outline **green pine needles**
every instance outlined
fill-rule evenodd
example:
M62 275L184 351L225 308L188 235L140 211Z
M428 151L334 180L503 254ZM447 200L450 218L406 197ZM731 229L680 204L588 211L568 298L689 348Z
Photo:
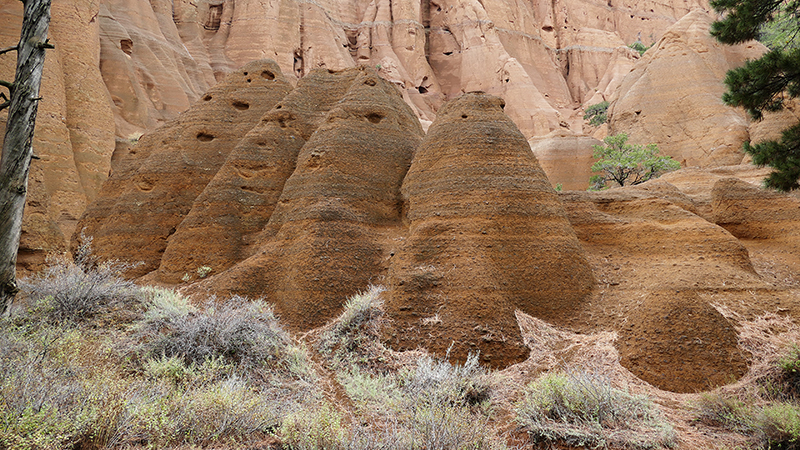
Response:
M749 61L742 67L729 71L725 81L729 91L722 98L727 105L744 107L755 120L762 120L764 111L772 112L782 110L787 100L800 96L800 48L797 43L800 38L800 0L712 0L711 5L720 13L725 14L725 18L712 24L711 33L722 43L733 44L766 37L771 50L759 59ZM782 190L790 190L800 188L800 122L782 132L781 140L764 142L755 145L745 144L744 150L753 155L754 164L772 166L775 170L765 181L766 186Z
M599 103L591 105L586 108L584 116L584 120L589 120L589 124L593 126L598 126L607 122L607 111L609 107L609 101L604 101Z
M621 186L630 185L636 185L657 177L666 172L680 168L680 164L669 156L661 155L656 144L641 145L637 144L628 144L628 134L621 133L613 136L609 136L604 139L605 145L595 145L593 156L599 160L592 167L592 171L601 173L590 178L591 185L589 190L598 190L610 187L609 184Z

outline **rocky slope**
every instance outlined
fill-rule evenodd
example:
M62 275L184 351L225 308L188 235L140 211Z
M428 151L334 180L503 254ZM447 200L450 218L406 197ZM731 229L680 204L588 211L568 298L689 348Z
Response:
M469 93L445 104L425 136L397 87L379 77L374 69L315 70L290 90L274 62L255 62L228 78L171 125L141 139L125 171L115 172L80 222L95 236L96 250L101 258L145 261L130 275L145 275L143 281L176 286L196 295L237 295L266 298L292 330L316 329L341 312L346 298L376 283L386 286L386 309L393 322L383 338L397 349L425 348L463 361L469 352L480 351L482 361L498 368L526 360L529 351L517 325L517 311L577 332L615 331L621 364L641 379L666 391L691 392L723 384L747 372L747 355L739 349L735 324L719 311L733 310L748 317L778 309L800 318L794 274L800 267L792 232L797 200L787 195L767 192L753 185L767 171L738 166L712 170L688 168L636 187L595 193L572 191L556 194L524 137L504 112L504 100L482 93ZM276 79L261 82L265 104L275 105L259 121L241 121L226 158L210 159L190 122L211 123L251 86L243 78L269 69ZM190 161L204 161L202 178L187 168ZM181 155L173 165L164 156ZM175 148L179 152L158 152L159 148Z
M125 159L130 145L143 133L166 124L219 81L255 58L274 58L291 85L317 67L336 70L363 65L377 68L379 75L401 88L404 98L426 129L444 101L467 91L480 90L505 98L505 111L531 143L553 184L585 189L592 160L589 133L605 136L582 123L581 107L614 97L619 104L612 109L612 132L629 131L636 139L658 141L663 150L689 165L729 164L740 161L739 142L749 137L748 121L741 112L722 106L718 99L724 70L763 50L755 45L722 47L703 34L709 20L706 1L620 4L613 2L562 0L547 4L527 5L496 1L410 2L406 1L300 2L292 0L269 4L253 0L150 1L90 0L54 0L51 35L58 48L52 53L46 70L37 143L42 160L32 169L32 199L28 207L20 269L39 268L46 254L66 248L65 240L75 230L76 220L117 162ZM16 41L22 8L16 0L0 0L0 23L9 24L0 35L0 45L12 45ZM659 43L643 58L625 45L633 42ZM0 56L0 76L10 79L14 54ZM752 133L753 140L776 132L777 126L759 125ZM675 80L675 66L686 81L650 86L646 80ZM691 88L691 101L681 101ZM694 148L690 140L696 137L700 145Z

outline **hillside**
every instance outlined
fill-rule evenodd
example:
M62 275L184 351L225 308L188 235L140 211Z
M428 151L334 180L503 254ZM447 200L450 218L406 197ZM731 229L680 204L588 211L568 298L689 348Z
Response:
M472 2L183 0L54 0L52 36L57 48L48 55L34 146L35 152L18 261L19 273L30 276L24 296L2 323L6 405L0 447L19 448L246 445L264 448L545 448L549 445L620 448L756 448L791 441L800 419L796 378L800 282L800 196L763 189L759 183L770 171L750 165L741 143L769 138L800 114L794 104L756 124L721 101L724 72L766 51L758 42L724 47L707 34L713 18L704 4L559 0L539 5L490 0ZM640 185L592 192L588 188L594 143L623 131L636 143L655 143L682 168ZM602 419L567 419L566 412L531 412L538 402L559 385L629 408ZM213 404L240 403L265 421L218 433L198 431L236 409L196 409L195 393ZM14 42L20 9L17 0L0 0L1 47ZM47 380L65 381L51 408L25 406ZM78 406L66 392L92 392L98 379L113 379L106 404L93 396ZM588 105L609 100L608 123L593 127L582 116ZM93 256L37 275L54 257L80 253L90 241ZM87 302L71 285L111 292ZM465 440L431 443L439 426ZM43 435L25 430L45 419L54 421ZM11 59L1 55L0 79L10 78ZM653 46L641 55L627 45L637 42ZM207 421L177 420L188 410ZM156 420L148 408L169 410ZM12 364L28 367L16 376Z

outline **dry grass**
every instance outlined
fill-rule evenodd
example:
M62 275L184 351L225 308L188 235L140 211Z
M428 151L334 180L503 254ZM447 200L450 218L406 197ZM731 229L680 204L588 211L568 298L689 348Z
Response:
M536 448L571 444L605 448L660 448L675 444L683 448L793 448L800 433L800 410L797 406L800 329L788 318L772 314L748 321L721 307L720 311L738 325L741 348L752 356L750 371L737 382L705 394L675 394L654 389L621 367L613 333L577 334L520 313L517 320L531 352L529 360L496 373L480 366L474 354L461 366L423 352L394 352L381 343L382 328L387 324L379 286L351 298L342 315L325 326L297 338L283 330L268 304L239 298L193 305L176 293L161 289L141 288L118 278L116 268L91 263L80 266L63 263L26 282L26 298L0 321L0 448L27 449L225 446L268 441L287 449L477 449Z

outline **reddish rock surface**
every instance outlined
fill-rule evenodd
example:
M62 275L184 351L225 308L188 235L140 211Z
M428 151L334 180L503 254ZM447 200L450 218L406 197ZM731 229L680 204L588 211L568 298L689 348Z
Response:
M217 274L250 255L254 243L253 235L261 231L271 216L287 180L295 168L299 151L324 119L326 114L346 93L359 71L354 69L338 72L319 69L302 78L295 89L278 103L236 146L216 175L194 202L191 211L170 238L158 271L158 280L171 283L198 278L197 268L209 266Z
M737 46L726 46L716 41L709 33L712 17L703 10L696 9L669 28L652 49L648 50L612 97L609 111L610 123L610 134L627 133L633 143L656 143L662 153L672 156L685 167L697 166L708 167L738 164L743 160L742 142L749 139L748 129L749 123L743 110L726 106L721 98L726 89L722 81L727 70L742 65L746 59L757 58L767 50L761 43L753 42Z
M17 268L23 273L41 269L48 254L61 253L67 249L67 241L74 231L78 219L88 203L94 199L108 174L114 143L114 124L110 101L99 70L99 28L97 20L98 3L86 1L74 4L64 0L55 0L52 5L51 40L56 43L56 49L48 50L40 93L43 99L39 104L33 147L38 158L32 164ZM12 0L1 0L0 8L0 48L18 44L22 17L22 3ZM13 81L16 62L16 52L10 52L0 56L0 79ZM0 134L4 135L7 110L0 112Z
M656 186L625 188L593 193L566 192L561 195L576 233L588 255L600 288L586 303L588 307L574 320L592 329L599 325L617 330L621 363L639 377L660 388L680 392L693 392L729 382L731 377L741 376L746 370L745 356L739 351L733 326L712 306L735 299L751 290L765 289L766 285L754 270L746 248L726 230L692 213L695 204L684 194L660 180Z
M321 325L341 312L346 298L364 289L384 272L386 255L381 244L387 233L400 226L401 214L400 187L415 150L422 138L422 131L417 120L394 86L383 80L372 70L364 70L353 82L341 101L334 106L299 154L296 169L286 182L279 200L266 226L255 254L199 286L223 294L236 293L253 297L262 296L275 304L276 311L293 330L307 330Z
M98 255L104 258L122 258L142 263L130 275L144 275L158 267L168 239L190 210L195 199L214 176L236 144L267 112L291 90L291 85L285 80L276 64L271 61L256 61L229 75L224 82L211 89L188 111L133 146L121 169L112 174L96 202L84 214L77 228L94 237L93 245Z
M516 309L546 320L553 320L578 308L595 283L590 269L561 204L523 136L504 112L502 99L482 94L464 94L443 107L416 155L403 185L403 195L409 227L407 237L392 258L389 282L392 289L388 296L387 309L394 322L394 331L389 341L395 349L413 349L420 344L440 354L449 350L451 356L463 361L469 352L480 352L481 361L500 367L524 360L528 353L522 342L514 314Z

